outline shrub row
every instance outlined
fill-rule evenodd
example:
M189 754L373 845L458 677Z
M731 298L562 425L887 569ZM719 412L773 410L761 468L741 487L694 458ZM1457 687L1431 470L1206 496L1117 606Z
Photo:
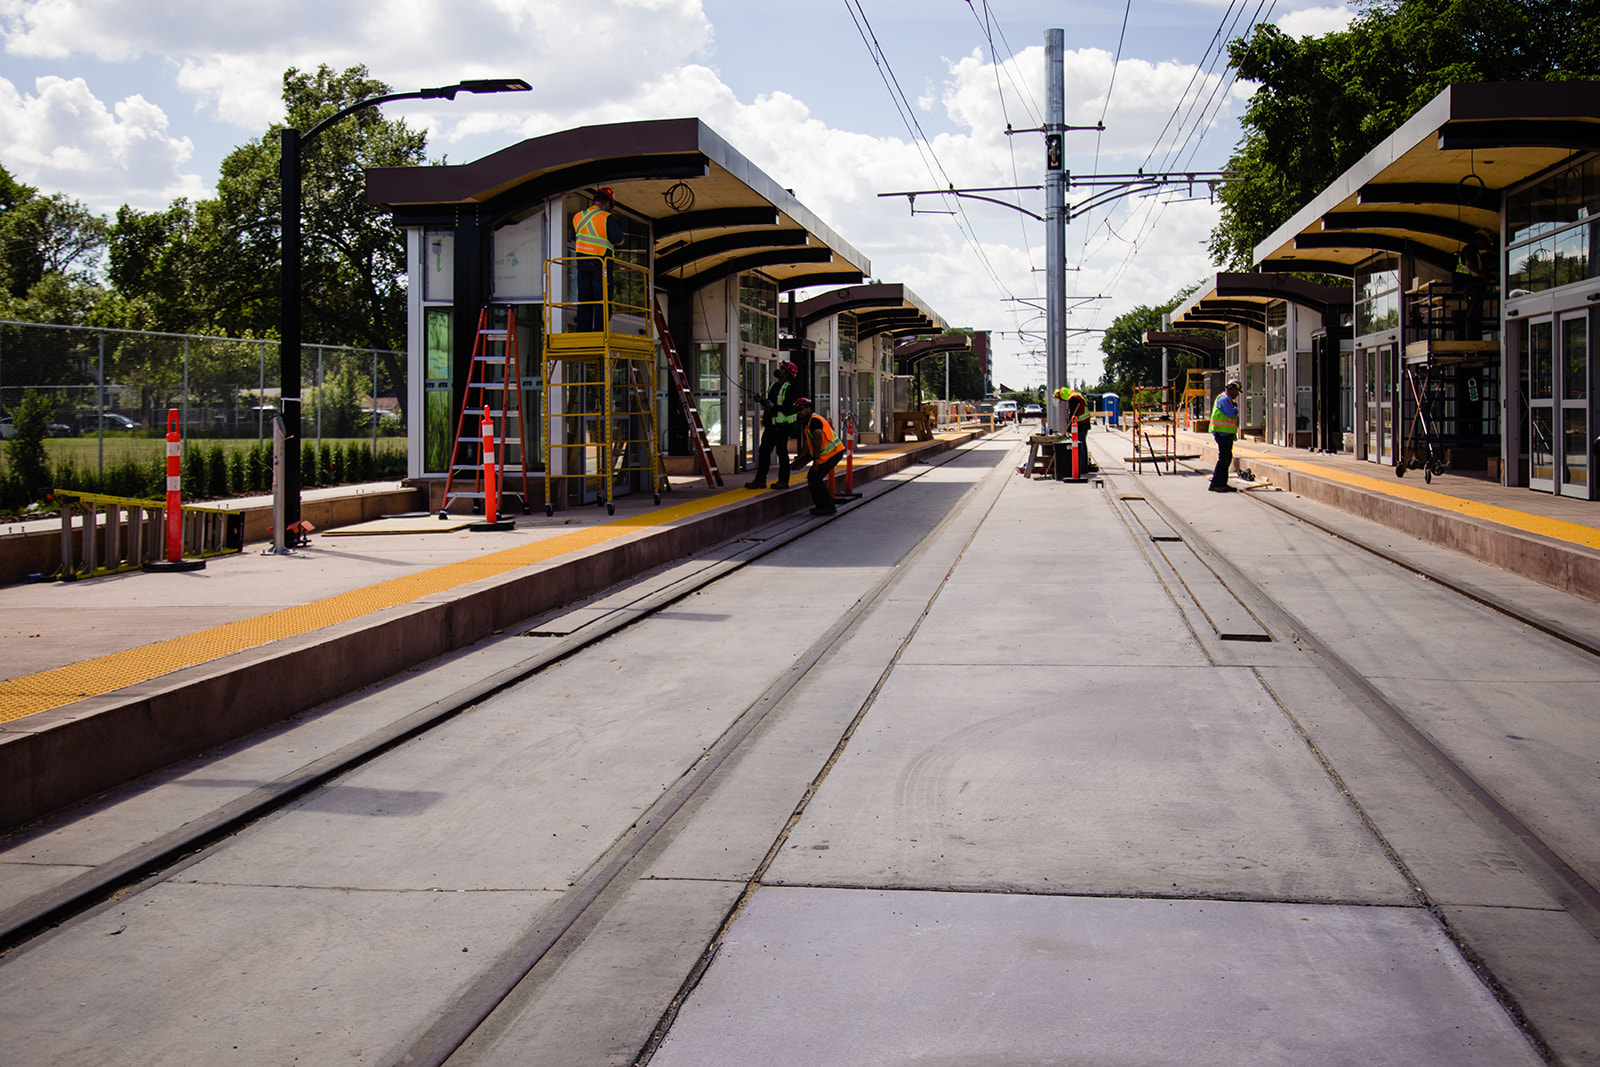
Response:
M185 450L182 471L182 491L185 502L216 499L271 491L271 443L267 443L227 449L218 441L206 446L195 443ZM368 442L304 444L301 456L301 480L305 488L399 479L405 476L405 453L387 450L375 452ZM106 467L103 477L69 463L55 466L51 472L52 488L140 499L165 499L165 458L153 460L126 460ZM0 515L19 515L35 499L21 479L9 473L0 479Z

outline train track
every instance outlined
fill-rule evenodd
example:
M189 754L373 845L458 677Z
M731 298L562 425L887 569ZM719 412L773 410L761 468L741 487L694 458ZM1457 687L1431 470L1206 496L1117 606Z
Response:
M1500 831L1501 840L1533 870L1541 883L1593 935L1600 938L1600 885L1582 872L1532 824L1519 816L1485 783L1416 722L1415 718L1343 657L1277 597L1233 563L1213 541L1153 495L1147 498L1154 507L1184 529L1184 538L1225 586L1246 593L1257 609L1274 617L1279 628L1310 650L1339 687L1359 695L1375 717L1406 742L1415 761L1441 774ZM1531 611L1469 581L1443 573L1284 502L1269 493L1246 492L1243 497L1334 538L1347 545L1494 612L1505 619L1544 634L1599 660L1600 639L1543 613ZM1129 475L1144 486L1149 481Z
M837 520L810 520L765 540L742 539L703 553L698 564L670 566L627 585L641 587L639 596L603 618L581 626L540 651L432 702L377 730L72 879L0 913L0 956L108 902L158 882L201 860L232 837L406 743L438 729L482 703L696 593ZM443 1064L548 954L604 900L606 894L749 738L767 716L893 587L906 571L893 567L729 725L717 742L663 792L647 810L520 939L495 970L483 976L396 1062L409 1065ZM980 446L979 442L946 452L904 477L873 483L874 490L840 515L871 504ZM959 506L918 540L902 563L915 559L961 510ZM1007 460L977 482L968 494L1003 481L1011 466ZM575 603L542 618L557 618L583 606ZM538 634L545 621L530 620L529 633Z

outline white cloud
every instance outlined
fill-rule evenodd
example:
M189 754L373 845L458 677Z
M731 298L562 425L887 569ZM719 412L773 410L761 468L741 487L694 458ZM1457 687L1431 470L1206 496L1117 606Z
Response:
M1277 26L1286 34L1293 37L1317 36L1346 30L1356 13L1347 5L1342 4L1336 7L1318 7L1303 9L1286 14L1277 21Z
M589 0L579 20L566 0L320 0L248 7L174 0L158 5L120 0L0 0L0 40L18 57L90 55L118 62L145 56L144 70L170 70L173 86L195 101L197 130L212 116L236 132L199 167L212 174L221 152L282 118L281 81L285 68L366 64L373 75L401 90L487 76L521 76L533 83L533 93L390 104L384 110L429 130L430 151L463 163L519 139L586 124L697 115L871 259L876 277L909 285L953 324L1013 331L1034 313L1002 297L1039 295L1044 283L1043 225L1002 207L966 202L963 217L907 213L905 200L879 199L879 192L942 186L1033 185L1042 180L1042 138L1036 133L1004 134L1040 125L1045 94L1043 47L1027 47L997 68L964 38L932 76L919 70L918 119L933 139L919 150L908 134L876 135L824 123L811 109L829 104L823 80L811 88L735 94L712 67L712 28L698 0ZM0 157L21 179L111 209L124 200L146 208L205 192L200 178L185 172L192 149L144 92L107 107L80 78L40 78L31 97L0 81ZM1231 123L1245 92L1235 85L1214 116L1208 108L1174 111L1180 99L1210 100L1220 81L1178 61L1124 57L1112 82L1112 54L1085 47L1066 54L1067 122L1081 126L1105 117L1106 131L1068 134L1068 165L1074 174L1220 165L1233 140ZM1165 209L1153 234L1139 222L1153 201L1132 199L1071 224L1072 291L1110 293L1115 299L1074 313L1072 325L1101 326L1137 304L1159 302L1209 270L1203 242L1216 216L1210 205L1176 204ZM1035 342L996 338L996 375L1014 386L1043 380L1039 364L1022 353ZM1097 337L1074 337L1074 376L1098 376ZM883 117L892 106L885 92L833 112ZM1344 9L1314 9L1283 20L1300 26ZM1021 203L1042 214L1042 193L1024 192ZM727 40L723 50L772 45ZM917 202L919 211L946 206L931 197Z
M60 191L83 201L97 213L108 213L125 203L144 209L163 207L179 196L194 197L206 195L205 184L197 175L184 171L194 149L189 138L170 136L165 112L138 95L130 96L108 109L81 79L37 78L34 95L22 95L12 83L0 78L0 160L18 178L47 192Z

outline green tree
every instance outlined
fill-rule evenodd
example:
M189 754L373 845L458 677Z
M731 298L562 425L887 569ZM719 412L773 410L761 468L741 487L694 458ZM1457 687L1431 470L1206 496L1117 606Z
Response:
M80 203L58 193L43 197L32 187L19 183L0 167L0 318L65 324L83 321L103 295L96 282L100 255L106 244L107 223Z
M1161 386L1161 349L1145 345L1143 338L1147 332L1161 330L1163 318L1193 293L1196 287L1190 286L1159 306L1141 305L1117 317L1102 338L1103 370L1099 386L1102 391L1113 391L1126 398L1131 397L1136 386ZM1182 369L1201 365L1199 359L1193 355L1169 351L1168 375L1176 378Z
M53 410L50 400L30 389L24 395L22 402L15 407L13 416L14 436L6 442L7 458L11 476L19 483L25 497L31 500L50 485L48 457L44 441Z
M1600 12L1590 0L1376 0L1366 6L1347 31L1295 39L1266 23L1230 44L1230 64L1240 79L1258 84L1241 120L1243 132L1227 167L1240 178L1218 191L1223 213L1209 244L1215 261L1232 269L1248 269L1257 244L1448 85L1475 82L1593 79L1600 76Z

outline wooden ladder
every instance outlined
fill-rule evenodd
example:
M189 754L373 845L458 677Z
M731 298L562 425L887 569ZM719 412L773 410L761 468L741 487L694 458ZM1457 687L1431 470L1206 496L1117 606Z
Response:
M690 385L658 301L651 301L657 334L667 361L673 385L688 426L697 457L708 487L719 487L724 484L709 445L707 434L697 408Z

